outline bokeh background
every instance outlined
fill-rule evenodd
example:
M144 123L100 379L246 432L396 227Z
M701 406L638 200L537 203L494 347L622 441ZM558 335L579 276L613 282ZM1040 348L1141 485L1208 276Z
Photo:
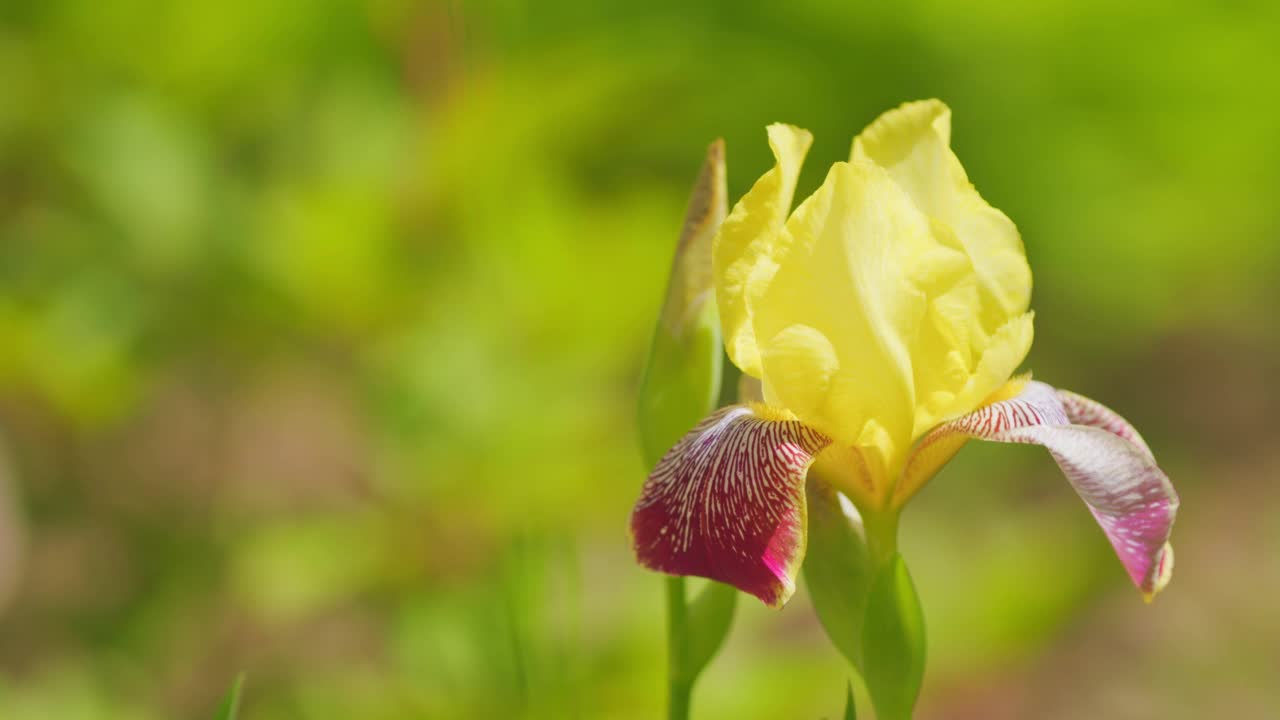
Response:
M1273 423L1280 409L1280 4L1067 0L1040 2L673 2L238 0L195 2L16 0L0 11L0 713L6 720L207 718L237 671L249 671L244 718L658 718L663 705L662 582L631 562L625 525L644 473L633 427L634 393L689 189L709 141L724 136L734 198L770 165L763 125L783 119L817 135L800 190L811 190L865 122L904 100L940 96L955 110L954 145L983 194L1020 224L1036 278L1037 342L1027 364L1043 379L1104 400L1141 428L1182 493L1175 582L1146 607L1051 460L1037 448L968 447L903 517L904 549L924 599L932 644L920 718L1268 718L1280 715L1280 449ZM700 717L836 718L848 673L801 594L781 613L742 601L734 634L697 689Z

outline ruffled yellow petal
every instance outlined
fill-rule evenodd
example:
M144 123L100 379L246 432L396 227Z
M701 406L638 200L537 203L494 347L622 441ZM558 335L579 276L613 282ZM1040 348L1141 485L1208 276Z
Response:
M963 268L952 274L923 279L921 286L929 296L927 315L914 357L914 381L918 403L913 436L920 436L938 423L973 410L979 402L1006 382L1030 349L1033 319L1027 313L1031 289L1031 275L1020 236L1008 217L982 200L950 147L950 110L938 100L909 103L882 115L854 140L852 160L871 162L883 167L923 214L928 215L938 242L959 252Z
M714 242L713 259L717 298L726 349L731 360L746 374L757 378L761 376L760 350L752 321L755 305L763 287L767 286L783 257L785 249L778 246L777 239L790 211L797 178L813 137L807 130L783 124L775 124L768 127L769 143L775 159L775 167L760 178L724 221Z
M860 446L874 477L880 477L906 452L914 425L913 348L926 308L926 295L917 287L922 276L948 274L958 254L934 241L928 221L881 167L863 163L836 163L818 191L799 206L775 242L784 260L763 285L753 316L755 335L760 341L765 400L791 408L802 419L840 443Z

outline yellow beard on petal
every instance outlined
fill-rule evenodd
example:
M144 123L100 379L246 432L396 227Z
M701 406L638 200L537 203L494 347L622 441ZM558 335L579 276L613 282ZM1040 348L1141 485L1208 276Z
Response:
M788 409L781 407L768 405L763 402L748 402L748 406L756 416L765 421L792 421L797 419L796 415Z
M979 407L984 407L999 402L1011 399L1022 393L1026 386L1032 379L1032 372L1027 372L1012 378L1004 385L983 400Z

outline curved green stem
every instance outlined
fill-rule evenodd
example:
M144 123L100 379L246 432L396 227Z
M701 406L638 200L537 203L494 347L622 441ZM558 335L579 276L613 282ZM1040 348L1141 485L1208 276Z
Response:
M686 626L687 612L684 577L674 576L667 578L667 612L668 616L667 633L668 657L668 720L687 720L691 701L692 681L684 667L687 637Z

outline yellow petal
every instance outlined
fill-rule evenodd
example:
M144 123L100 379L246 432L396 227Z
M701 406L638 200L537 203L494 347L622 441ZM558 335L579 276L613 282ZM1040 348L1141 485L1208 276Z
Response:
M1020 236L1008 217L982 200L950 147L950 110L938 100L909 103L882 115L855 139L852 154L855 161L872 162L884 168L923 214L929 217L936 239L962 254L968 267L958 274L921 283L929 296L928 319L922 330L914 377L919 405L913 434L917 437L941 422L973 410L979 402L1002 385L1022 361L1032 341L1031 317L1026 314L1030 299L1031 275Z
M882 168L866 163L837 163L819 190L799 206L775 242L782 261L762 286L753 317L755 335L761 342L763 380L766 401L784 405L839 443L860 447L874 477L885 477L885 469L905 455L914 425L913 344L926 309L926 297L917 286L918 276L951 272L944 267L958 254L936 244L928 222Z
M762 387L767 403L786 407L801 417L814 417L820 412L827 399L833 375L838 371L840 364L835 348L825 334L814 328L799 323L784 328L762 344L762 366L767 369L768 384Z
M726 349L731 360L746 374L757 378L761 376L760 352L752 320L760 290L767 285L782 259L782 248L778 248L777 239L790 211L796 182L802 164L813 138L808 131L788 125L775 124L768 127L769 143L775 159L775 167L760 178L724 221L714 242L713 257L717 299Z

